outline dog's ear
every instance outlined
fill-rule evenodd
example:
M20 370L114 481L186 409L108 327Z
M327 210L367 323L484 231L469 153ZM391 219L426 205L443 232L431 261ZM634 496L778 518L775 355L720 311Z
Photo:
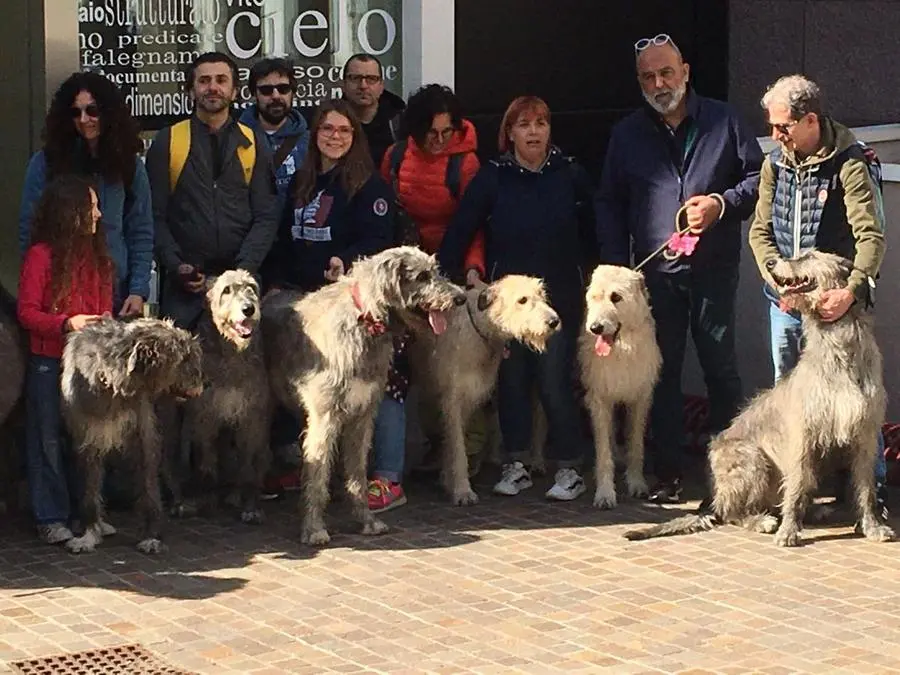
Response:
M484 311L495 301L495 291L489 286L483 289L478 295L477 300L477 307L479 311Z

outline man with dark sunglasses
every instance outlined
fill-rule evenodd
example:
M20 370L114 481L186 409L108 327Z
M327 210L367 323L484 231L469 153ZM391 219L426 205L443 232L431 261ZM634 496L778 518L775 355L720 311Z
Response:
M398 96L385 90L382 65L376 57L362 52L350 57L344 65L342 88L343 96L358 115L367 138L375 167L380 167L384 154L389 146L397 140L400 116L405 108L405 102Z
M309 136L307 122L298 110L293 107L297 82L291 62L281 58L267 58L256 63L249 72L248 87L256 102L247 107L241 117L242 122L258 132L267 142L272 154L276 187L279 198L279 207L283 202L291 179L304 160L308 148Z
M603 262L630 266L650 258L643 267L663 361L650 419L653 441L649 451L658 483L649 491L652 502L680 501L684 428L684 406L681 384L688 329L693 339L710 399L709 431L716 432L728 426L743 399L735 348L735 309L741 242L741 222L751 216L756 199L762 152L753 134L728 104L698 95L689 86L690 67L669 35L661 34L634 43L637 78L646 105L619 122L612 131L596 201L598 234ZM682 227L689 226L700 236L693 254L670 260L661 255L650 257L674 233L676 214L685 206Z

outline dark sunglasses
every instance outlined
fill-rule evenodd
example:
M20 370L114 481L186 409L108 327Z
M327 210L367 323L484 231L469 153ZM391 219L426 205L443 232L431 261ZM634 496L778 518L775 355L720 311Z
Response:
M277 85L267 84L261 85L257 85L257 92L265 96L271 96L276 89L279 94L284 95L291 93L292 89L290 84L283 83Z
M82 107L75 106L71 107L70 112L72 118L79 118L83 113L92 118L98 118L100 115L100 111L99 107L96 103L92 103L82 108Z

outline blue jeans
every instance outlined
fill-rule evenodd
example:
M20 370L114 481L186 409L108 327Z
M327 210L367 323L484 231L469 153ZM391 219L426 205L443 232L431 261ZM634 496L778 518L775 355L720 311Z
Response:
M509 345L509 355L500 366L498 384L498 404L499 422L505 453L509 461L527 462L531 444L533 391L536 386L547 420L549 445L546 457L560 468L576 468L581 466L588 455L588 441L584 433L574 390L573 370L576 338L580 326L577 322L564 320L562 330L549 339L545 354L538 354L516 341Z
M682 389L682 372L689 328L703 373L710 405L709 426L713 434L727 427L737 412L743 396L735 349L735 300L739 277L737 267L684 271L673 273L648 273L646 278L656 330L657 342L662 354L663 362L651 412L651 426L654 442L652 446L654 470L657 480L668 481L681 478L682 448L684 441L684 405Z
M402 482L405 461L406 431L406 425L405 404L397 401L386 394L380 405L375 422L373 441L374 454L373 465L373 475L378 478L397 483Z
M774 371L774 381L776 382L788 373L798 362L802 346L802 321L797 313L785 313L778 307L777 300L767 292L765 294L769 302L771 352ZM886 463L884 450L885 446L883 435L879 429L877 444L877 453L875 469L876 481L883 484L886 480Z
M70 484L74 472L69 468L65 450L66 444L61 414L60 395L60 359L31 354L26 377L26 443L27 473L32 510L36 523L40 525L58 522L67 524L72 512L70 498Z

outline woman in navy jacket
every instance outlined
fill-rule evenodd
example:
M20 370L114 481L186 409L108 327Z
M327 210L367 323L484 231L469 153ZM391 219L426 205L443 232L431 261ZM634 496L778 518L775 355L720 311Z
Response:
M549 423L549 458L557 464L556 482L546 497L570 501L586 491L579 469L587 450L573 387L575 343L582 320L586 276L591 273L597 255L589 178L583 169L550 144L550 113L545 101L528 95L512 101L504 116L498 142L502 157L484 165L473 179L446 234L439 252L440 263L451 275L460 276L465 253L478 230L484 230L486 245L485 259L489 282L508 274L525 274L544 278L552 304L562 319L562 331L551 339L543 356L517 343L510 346L510 354L499 369L498 398L501 432L509 459L494 492L511 496L532 485L529 469L524 462L530 443L533 388L536 384Z

